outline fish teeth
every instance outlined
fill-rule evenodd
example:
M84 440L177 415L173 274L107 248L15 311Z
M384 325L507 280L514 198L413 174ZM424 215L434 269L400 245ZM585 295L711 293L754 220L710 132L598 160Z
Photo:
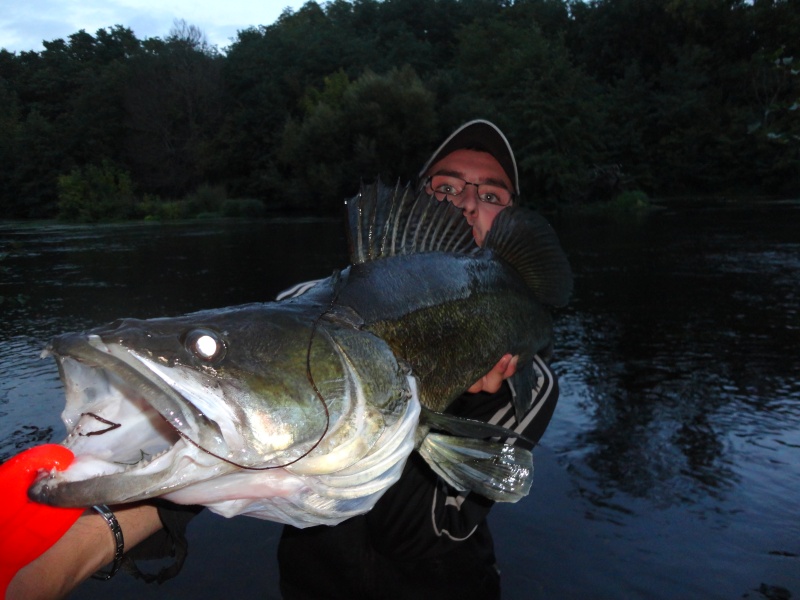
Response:
M79 481L101 476L139 473L151 468L160 460L177 450L177 444L152 455L140 450L142 458L134 462L126 462L115 460L113 456L105 457L94 454L77 454L75 460L67 471L51 472L50 479L59 479L65 481ZM69 441L77 436L73 433L61 444L70 448ZM160 470L164 467L160 467L154 470Z

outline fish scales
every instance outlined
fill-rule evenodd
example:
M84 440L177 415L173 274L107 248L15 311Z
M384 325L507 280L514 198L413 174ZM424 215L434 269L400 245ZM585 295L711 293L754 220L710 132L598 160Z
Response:
M353 308L364 321L364 327L386 341L392 349L410 365L420 384L420 402L427 408L441 412L465 389L465 384L479 379L507 352L520 355L521 362L531 361L533 355L552 344L552 322L549 314L509 266L489 254L464 256L438 252L421 255L403 255L388 260L371 262L351 267L346 284L338 296L335 303ZM364 301L375 297L374 288L377 281L384 292L377 301ZM488 353L486 347L499 349Z
M400 476L407 456L416 449L450 485L502 501L515 501L528 492L533 465L529 451L487 439L512 433L496 426L466 422L439 412L509 351L527 359L552 343L552 321L546 306L564 302L572 285L568 265L555 236L541 217L510 207L499 216L484 249L474 247L468 225L454 206L379 183L366 186L347 204L351 265L297 298L156 319L125 319L87 331L56 336L43 354L55 357L67 395L63 419L69 433L63 443L77 456L69 470L44 474L28 492L34 500L60 506L111 504L160 497L181 503L202 504L224 516L247 515L299 526L333 524L367 511Z

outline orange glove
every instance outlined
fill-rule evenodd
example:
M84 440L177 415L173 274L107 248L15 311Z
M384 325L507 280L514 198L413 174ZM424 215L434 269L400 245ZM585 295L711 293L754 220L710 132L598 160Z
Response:
M17 572L49 549L75 522L83 512L84 508L57 508L34 502L28 498L27 492L41 470L65 470L74 460L73 453L61 445L47 444L29 449L13 457L0 466L0 598L5 598L8 585Z

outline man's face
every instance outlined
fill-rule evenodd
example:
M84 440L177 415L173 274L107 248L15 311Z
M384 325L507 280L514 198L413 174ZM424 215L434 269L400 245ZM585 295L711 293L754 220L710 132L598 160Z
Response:
M425 176L442 175L449 175L477 185L484 184L499 185L513 191L513 184L497 160L489 153L464 149L454 151L432 166ZM474 239L478 245L482 245L495 217L506 207L481 201L478 198L476 185L467 185L459 195L454 197L436 193L428 186L425 192L435 195L440 201L446 197L456 206L461 209L470 226L472 226Z

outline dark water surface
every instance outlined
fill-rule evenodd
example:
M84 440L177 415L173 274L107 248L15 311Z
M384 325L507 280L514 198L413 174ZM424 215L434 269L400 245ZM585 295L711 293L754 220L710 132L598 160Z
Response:
M562 396L553 421L536 452L536 475L531 495L518 504L497 506L491 516L507 599L800 598L800 202L700 207L674 205L641 217L565 217L554 221L577 275L573 303L557 315L557 348L554 367L560 377ZM0 222L0 460L41 442L61 440L63 395L54 362L37 358L50 336L126 316L154 317L267 299L294 282L324 276L346 263L344 238L338 221L269 221L87 227ZM278 598L275 549L281 526L245 517L227 519L204 513L190 525L190 555L181 576L160 586L146 585L122 574L110 582L87 582L70 598Z

